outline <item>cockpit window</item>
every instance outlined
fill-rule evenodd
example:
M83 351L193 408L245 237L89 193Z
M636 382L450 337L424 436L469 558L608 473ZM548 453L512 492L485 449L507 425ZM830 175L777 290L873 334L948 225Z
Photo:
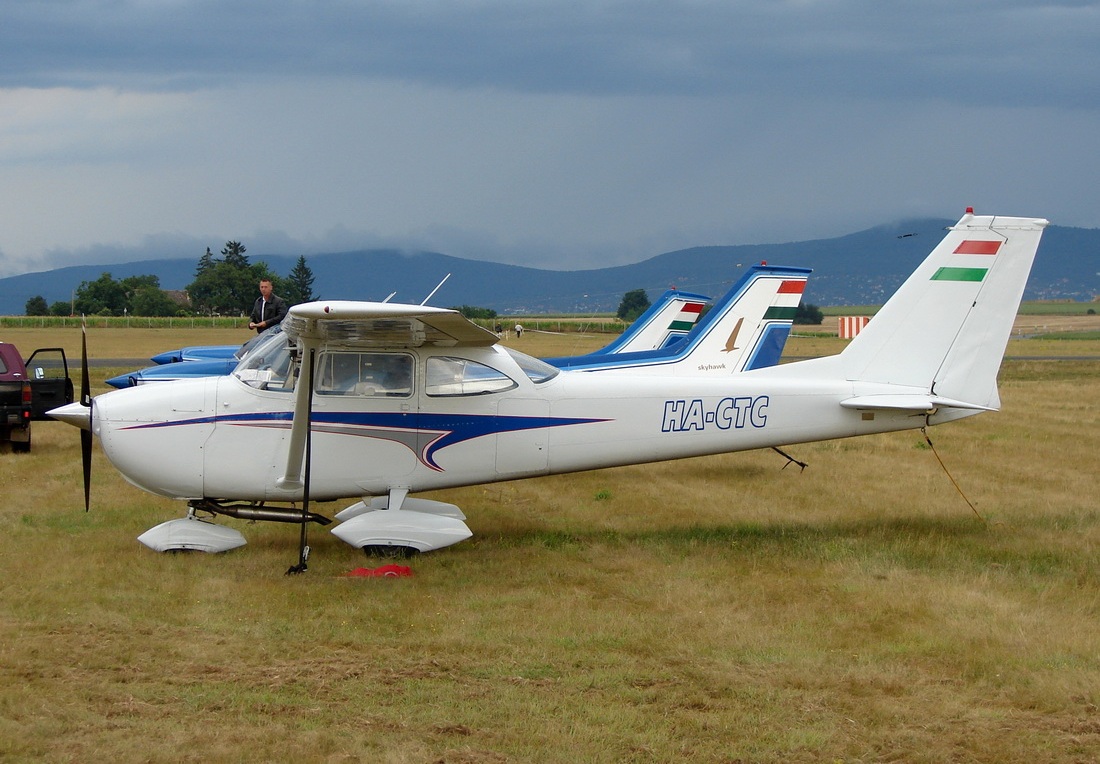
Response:
M514 380L499 370L472 360L453 357L430 357L426 363L427 382L425 391L428 396L458 396L481 395L502 392L519 386Z
M335 395L381 397L410 397L413 390L413 358L407 354L397 353L330 351L322 355L315 374L317 381L315 388L318 395Z
M294 377L290 376L292 357L288 339L284 333L278 332L271 335L251 348L241 359L232 374L250 386L260 389L289 392L294 388Z
M506 347L503 349L508 352L532 382L538 384L554 378L561 370L541 360Z

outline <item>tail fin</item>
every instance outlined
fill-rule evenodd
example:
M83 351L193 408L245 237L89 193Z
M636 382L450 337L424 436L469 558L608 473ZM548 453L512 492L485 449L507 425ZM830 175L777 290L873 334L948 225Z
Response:
M587 355L593 356L660 349L670 345L686 336L699 320L703 307L712 299L706 296L669 289L617 338L605 347Z
M947 405L978 409L999 409L996 378L1040 238L1048 221L1041 219L974 215L970 209L838 358L846 380L920 388Z
M656 350L547 360L560 368L590 371L616 369L638 373L675 374L697 376L721 376L777 363L790 330L810 269L762 265L754 266L702 317L689 334L678 343Z

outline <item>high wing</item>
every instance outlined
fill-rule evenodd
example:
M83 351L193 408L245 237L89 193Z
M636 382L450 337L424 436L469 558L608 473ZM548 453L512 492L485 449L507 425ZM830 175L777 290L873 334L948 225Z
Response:
M149 358L157 365L163 365L182 362L200 362L210 360L222 360L232 358L241 349L240 345L225 345L186 346L182 348L161 352Z
M301 339L307 342L348 343L361 347L380 348L414 348L423 346L452 347L487 347L499 341L495 334L471 322L455 310L418 305L349 301L307 302L292 307L283 323L285 333L293 340Z

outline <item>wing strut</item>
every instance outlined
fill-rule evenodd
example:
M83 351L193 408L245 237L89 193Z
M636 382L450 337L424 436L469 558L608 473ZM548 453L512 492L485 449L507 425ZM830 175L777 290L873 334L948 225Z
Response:
M312 417L313 384L316 356L316 348L310 348L308 357L307 372L304 382L307 385L304 429L305 434L302 515L300 537L299 562L286 571L286 575L299 574L305 572L308 568L307 564L310 551L307 541L307 527L310 517L309 509L310 505L310 486L312 439L311 421ZM300 379L299 384L304 383Z

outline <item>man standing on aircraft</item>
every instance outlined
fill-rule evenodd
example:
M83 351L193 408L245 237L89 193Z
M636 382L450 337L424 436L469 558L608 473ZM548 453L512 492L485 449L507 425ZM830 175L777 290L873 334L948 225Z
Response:
M273 285L271 279L264 278L259 281L259 288L261 295L255 302L250 318L249 328L254 329L259 333L282 322L289 311L285 301L273 293Z

